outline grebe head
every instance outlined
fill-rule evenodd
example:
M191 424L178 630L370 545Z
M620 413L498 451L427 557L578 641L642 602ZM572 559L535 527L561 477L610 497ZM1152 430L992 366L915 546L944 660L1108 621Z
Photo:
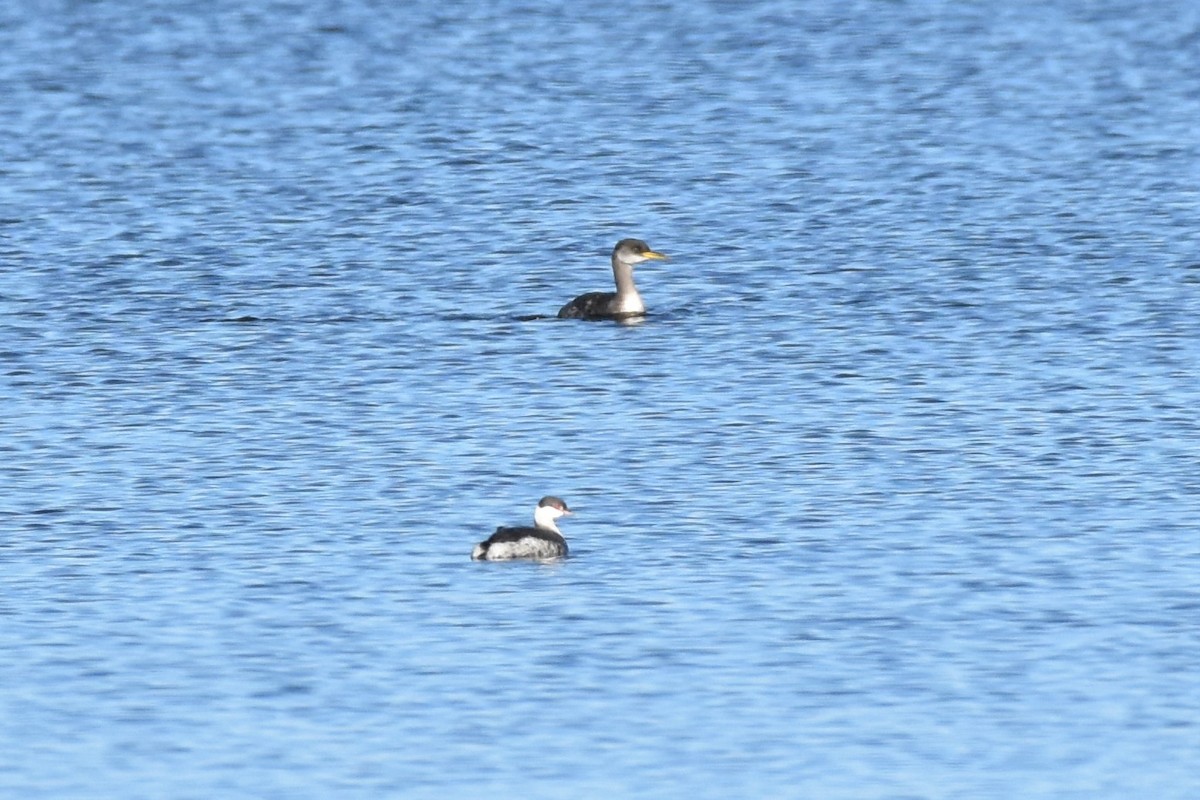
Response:
M644 241L636 239L623 239L614 247L613 258L617 261L631 265L648 260L667 260L669 256L652 250Z
M551 530L558 532L555 520L565 515L569 515L573 513L562 499L552 496L545 496L539 502L534 514L535 527Z

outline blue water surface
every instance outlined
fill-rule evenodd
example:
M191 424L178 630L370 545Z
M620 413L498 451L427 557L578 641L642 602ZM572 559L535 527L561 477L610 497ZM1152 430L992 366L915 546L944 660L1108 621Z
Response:
M657 2L624 7L601 2L97 2L0 6L0 796L16 798L1197 798L1200 782L1200 6L1181 0ZM650 315L632 326L554 319L572 295L609 287L608 252L629 235L673 256L637 270ZM562 522L574 557L561 563L472 563L467 555L497 524L525 524L542 494L562 495L578 513Z

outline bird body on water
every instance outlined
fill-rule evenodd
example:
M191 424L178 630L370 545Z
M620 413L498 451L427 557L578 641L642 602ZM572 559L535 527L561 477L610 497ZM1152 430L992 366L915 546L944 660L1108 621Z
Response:
M612 254L612 268L617 292L591 292L579 296L563 306L558 313L558 318L571 318L595 320L608 319L623 319L644 315L646 308L633 280L633 265L649 260L667 260L667 256L651 249L644 241L636 239L622 239L615 247Z
M555 523L559 517L573 513L562 499L547 495L539 501L534 513L534 527L498 527L493 535L474 547L471 558L477 560L546 559L564 557L568 555L567 543Z

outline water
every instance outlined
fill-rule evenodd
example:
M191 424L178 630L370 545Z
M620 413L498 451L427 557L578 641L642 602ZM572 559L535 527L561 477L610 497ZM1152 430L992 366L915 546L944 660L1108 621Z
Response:
M0 376L6 411L0 419L0 795L17 798L406 797L1186 798L1200 796L1200 544L1200 383L1200 13L1191 3L664 2L618 12L601 3L218 3L91 3L0 9ZM637 326L553 320L571 295L608 286L607 251L622 236L639 236L674 259L637 272L652 316ZM525 523L544 493L560 494L579 512L563 524L575 557L561 564L474 564L467 554L497 524Z

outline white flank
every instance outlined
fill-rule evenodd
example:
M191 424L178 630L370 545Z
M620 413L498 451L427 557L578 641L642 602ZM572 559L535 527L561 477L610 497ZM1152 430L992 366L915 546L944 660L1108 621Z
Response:
M514 542L502 542L491 545L486 551L486 560L539 559L555 558L562 555L560 547L554 543L533 537L526 537Z

